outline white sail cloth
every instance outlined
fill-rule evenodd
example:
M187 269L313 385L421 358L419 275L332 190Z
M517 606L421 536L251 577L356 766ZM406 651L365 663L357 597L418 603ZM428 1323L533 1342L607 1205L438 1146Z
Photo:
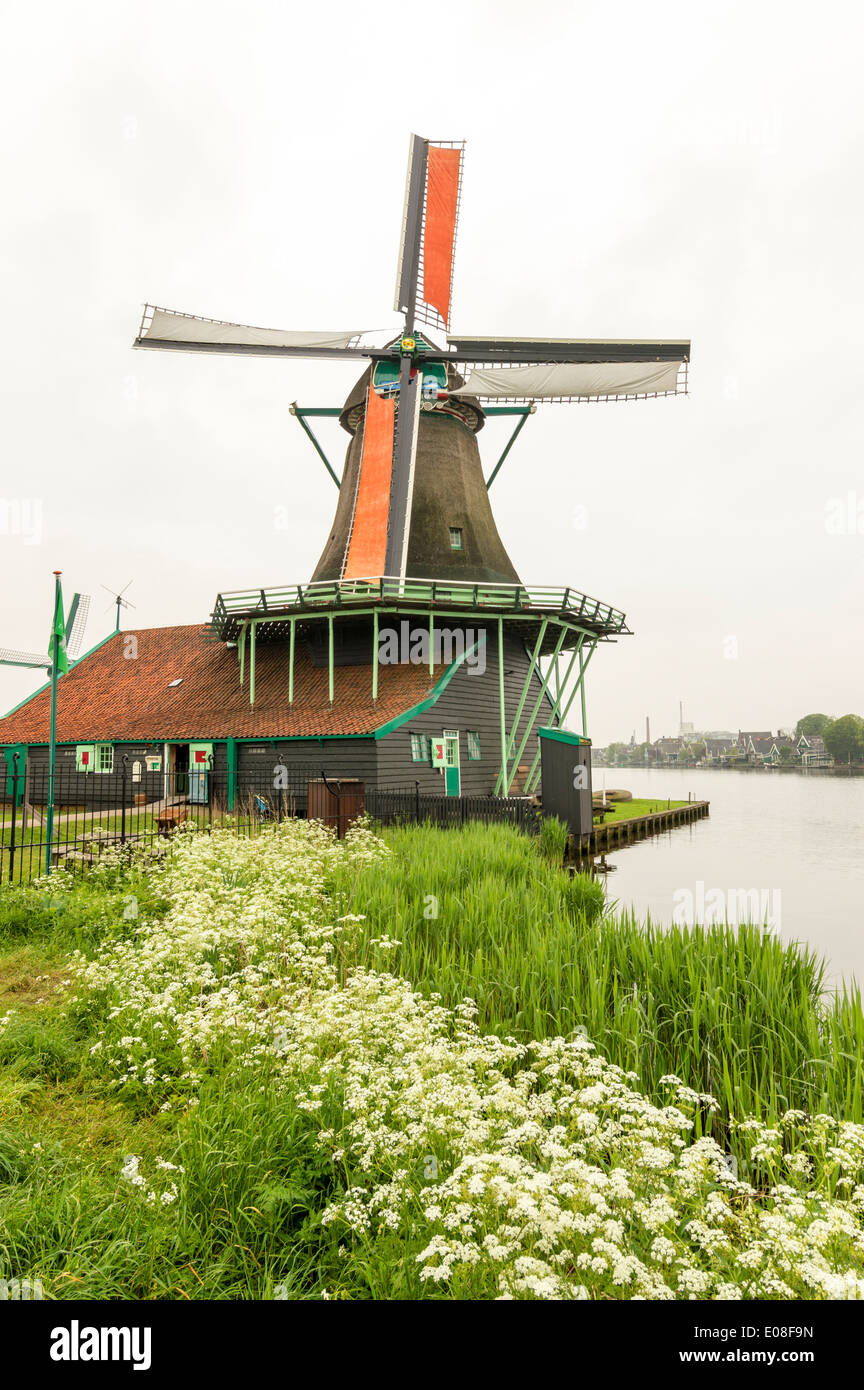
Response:
M680 362L542 364L517 367L479 368L472 370L465 384L450 393L455 396L470 395L486 399L596 398L675 392Z
M188 314L170 312L157 308L140 336L144 346L150 340L231 346L262 346L312 348L348 348L363 330L340 332L301 332L253 327L226 322L205 320Z

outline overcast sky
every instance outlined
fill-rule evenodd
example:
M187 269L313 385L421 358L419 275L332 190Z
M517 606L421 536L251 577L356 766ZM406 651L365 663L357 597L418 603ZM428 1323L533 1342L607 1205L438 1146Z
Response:
M453 328L472 334L692 338L691 396L646 402L539 406L491 491L500 533L524 582L576 586L625 610L635 636L598 650L589 675L589 730L596 740L677 731L679 698L697 728L777 728L812 710L864 713L864 504L861 359L864 119L860 72L864 22L853 4L720 4L463 3L458 6L247 3L55 3L5 7L2 65L2 459L0 539L1 645L41 650L48 640L54 568L64 570L64 588L94 594L87 647L111 630L108 587L133 581L125 626L148 627L206 620L218 590L307 580L327 536L337 493L287 407L341 404L357 373L353 365L133 353L142 302L276 328L394 330L393 291L409 132L468 141L454 285ZM0 666L0 703L5 711L41 682L38 674ZM504 439L499 421L479 437L490 465ZM321 430L341 463L347 437L330 421Z

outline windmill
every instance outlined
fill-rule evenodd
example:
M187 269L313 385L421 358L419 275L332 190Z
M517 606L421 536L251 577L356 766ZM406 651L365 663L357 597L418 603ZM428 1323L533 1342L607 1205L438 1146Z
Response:
M130 580L124 588L119 592L109 588L103 584L100 585L105 591L112 595L112 600L104 611L107 613L111 607L116 606L116 622L115 631L120 631L120 622L121 608L130 608L134 609L135 605L129 600L123 597L133 581Z
M91 600L91 596L74 593L66 619L66 654L72 662L79 654L88 617ZM30 653L0 648L0 665L23 667L31 669L51 671L52 662L48 653Z
M536 402L621 401L686 393L690 340L522 338L451 334L450 324L454 253L462 184L464 142L431 140L411 135L394 307L401 318L400 332L381 345L370 344L360 329L303 332L258 328L146 305L134 345L138 349L363 362L367 369L341 408L291 408L340 489L334 523L310 585L218 595L213 624L223 641L237 641L243 678L245 638L250 637L249 692L254 702L255 640L279 640L289 623L292 692L295 628L299 621L310 634L316 623L328 645L330 702L334 700L334 616L373 617L372 690L376 700L378 618L405 608L429 616L430 636L437 615L497 622L499 690L492 695L501 709L501 762L495 790L506 793L513 784L544 697L548 692L554 720L563 721L579 688L585 733L584 671L597 643L627 632L623 614L575 590L529 589L523 585L499 537L488 497L489 487ZM516 428L488 480L484 479L475 436L490 414L517 416ZM316 415L336 417L352 437L340 481L308 423ZM504 624L528 657L525 681L512 721L504 690ZM539 751L522 790L537 785ZM563 679L558 662L567 651L574 653ZM531 681L543 685L536 703ZM564 698L571 674L577 683Z

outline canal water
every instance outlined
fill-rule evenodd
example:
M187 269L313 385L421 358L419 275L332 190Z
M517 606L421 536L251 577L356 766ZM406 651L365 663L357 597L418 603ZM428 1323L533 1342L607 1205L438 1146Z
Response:
M610 853L606 861L613 870L605 877L608 897L659 923L723 920L763 922L784 940L805 942L827 959L829 983L855 979L864 987L864 778L771 770L748 772L699 769L593 769L594 790L625 787L636 797L709 800L710 817Z

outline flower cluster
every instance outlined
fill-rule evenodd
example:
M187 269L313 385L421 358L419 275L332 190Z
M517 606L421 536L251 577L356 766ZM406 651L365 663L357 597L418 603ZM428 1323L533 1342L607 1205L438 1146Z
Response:
M109 1013L94 1057L124 1089L140 1088L164 1108L191 1094L214 1062L246 1068L250 1081L275 1083L311 1120L340 1180L339 1195L321 1215L351 1247L398 1241L415 1266L420 1290L480 1298L807 1299L864 1297L864 1127L791 1110L774 1129L744 1117L738 1127L748 1158L746 1182L715 1141L698 1137L695 1118L716 1103L670 1075L666 1103L656 1105L640 1091L638 1077L604 1060L582 1036L522 1043L479 1033L470 999L452 1011L391 973L362 969L353 962L358 916L332 897L329 884L340 864L361 867L387 852L365 826L338 843L320 824L290 821L250 842L225 832L181 840L160 870L171 909L161 920L138 920L91 960L76 959L85 989L105 995ZM125 1176L140 1187L137 1158Z

